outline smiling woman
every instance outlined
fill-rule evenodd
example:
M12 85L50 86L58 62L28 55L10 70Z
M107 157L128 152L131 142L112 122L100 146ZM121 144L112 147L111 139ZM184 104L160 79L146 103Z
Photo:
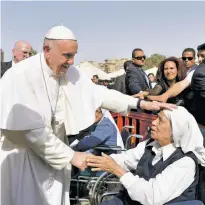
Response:
M205 166L205 149L203 146L203 137L193 116L183 107L178 107L178 109L171 111L165 110L159 113L158 117L152 124L151 139L140 143L136 148L127 151L121 154L114 154L110 156L103 154L102 157L88 156L87 161L88 165L94 167L92 171L98 171L103 170L114 174L119 178L125 189L119 195L109 202L103 202L102 204L112 205L113 204L120 205L125 204L134 205L142 204L149 205L178 203L183 201L183 204L198 204L196 200L196 194L198 179L198 162Z
M186 68L182 62L178 59L175 57L170 57L161 62L161 63L159 66L156 77L157 79L157 83L154 88L144 92L140 93L140 95L146 97L151 100L155 100L151 97L153 96L160 95L164 93L172 86L176 83L185 79L186 75ZM169 99L168 102L171 103L175 104L181 101L183 101L183 94L180 95L174 98Z

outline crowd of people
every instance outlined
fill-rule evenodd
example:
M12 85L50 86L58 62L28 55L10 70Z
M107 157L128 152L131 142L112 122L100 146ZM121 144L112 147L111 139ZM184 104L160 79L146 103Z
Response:
M157 72L156 77L151 73L147 75L144 71L143 67L146 58L143 50L138 48L133 50L132 55L132 61L128 61L124 63L125 75L118 77L115 82L115 89L121 92L129 95L133 95L142 99L153 100L164 102L172 103L183 106L192 114L193 114L197 121L203 134L205 135L205 107L204 109L205 98L205 43L198 46L197 49L198 65L195 63L196 59L196 51L192 48L185 48L182 52L182 58L173 57L169 57L162 61L159 66Z
M75 55L78 49L77 39L72 31L62 25L51 28L44 37L43 52L31 57L31 45L24 41L19 41L14 45L12 62L1 64L0 97L0 121L1 137L0 144L1 188L1 203L7 205L35 205L40 204L51 205L61 205L70 204L69 195L72 166L82 171L90 167L92 172L109 172L117 176L124 188L116 197L109 201L104 201L101 205L122 205L143 204L147 205L168 204L201 205L204 200L205 184L205 152L203 135L205 134L204 108L205 96L205 43L197 47L198 53L199 65L195 65L195 50L187 47L182 53L182 58L170 57L160 63L156 77L152 74L146 75L143 69L146 57L143 50L138 48L133 50L131 60L124 63L125 74L116 79L114 87L110 87L108 82L104 81L102 86L98 84L98 75L93 76L92 81L80 71L73 66ZM97 145L112 146L123 146L119 131L108 110L126 115L131 109L152 111L159 112L156 120L152 122L151 133L151 138L138 144L137 147L118 154L104 153L100 156L94 149Z

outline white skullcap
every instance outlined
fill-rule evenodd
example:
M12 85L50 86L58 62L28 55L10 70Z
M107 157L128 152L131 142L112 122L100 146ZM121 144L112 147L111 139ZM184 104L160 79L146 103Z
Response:
M62 25L58 26L56 26L52 28L46 33L45 38L49 39L60 40L77 40L75 36L71 30L66 27Z

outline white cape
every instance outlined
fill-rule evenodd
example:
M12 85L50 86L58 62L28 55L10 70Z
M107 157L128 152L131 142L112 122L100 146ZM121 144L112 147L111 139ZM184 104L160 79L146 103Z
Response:
M41 66L47 66L42 53L20 62L7 71L0 81L0 94L1 98L0 105L0 129L17 130L28 130L50 126L51 118L51 111L43 78ZM93 84L89 78L72 66L68 70L67 74L61 83L67 98L67 101L65 109L65 126L67 135L80 133L78 132L88 127L94 122L95 110L102 105L104 98L104 93L105 87ZM41 55L41 62L40 62L40 55Z
M53 135L51 128L51 109L44 82L42 72L42 67L46 69L47 65L42 53L22 61L15 65L5 73L0 82L0 129L3 130L3 137L1 137L0 157L2 193L1 200L3 204L8 205L44 205L69 205L69 187L71 166L70 162L74 153L66 144L65 135L77 134L94 123L95 117L95 110L99 107L126 114L130 108L134 108L137 104L137 100L129 96L122 95L121 93L114 91L110 91L104 87L96 85L82 73L72 66L68 70L66 76L62 79L61 83L64 93L64 126L54 127L58 134ZM46 134L45 129L51 134ZM35 130L45 130L39 132ZM27 139L25 136L27 132Z
M64 127L55 127L57 131L54 137L50 136L44 136L40 132L35 138L30 135L30 141L25 140L24 134L40 128L51 129L51 110L46 91L41 68L41 63L44 69L47 65L41 53L17 64L7 71L0 81L0 128L4 131L1 137L0 148L1 185L3 189L1 193L1 198L2 204L9 205L64 205L69 205L69 194L71 166L69 158L73 156L73 151L65 145L66 141ZM76 134L80 131L90 126L94 121L96 108L101 106L103 99L104 88L94 84L85 76L73 67L70 67L66 76L61 83L64 92L65 108L64 124L67 135L72 134ZM68 166L60 170L54 169L63 159ZM53 158L52 163L56 166L52 166L43 160ZM68 156L68 160L62 157L60 154ZM39 143L37 151L35 149L36 143ZM42 151L45 159L41 159ZM40 54L42 61L40 62ZM34 143L30 143L33 139Z

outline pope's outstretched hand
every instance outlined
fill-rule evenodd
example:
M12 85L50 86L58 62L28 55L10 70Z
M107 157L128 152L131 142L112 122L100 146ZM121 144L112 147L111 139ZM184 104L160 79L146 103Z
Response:
M176 109L177 107L176 105L167 103L163 103L155 101L150 102L148 101L141 100L140 104L140 108L143 109L148 110L155 111L163 109L170 109L168 110Z
M74 155L73 159L72 157L71 163L72 165L78 168L82 171L86 169L87 168L86 159L86 157L90 154L83 152L75 152Z

